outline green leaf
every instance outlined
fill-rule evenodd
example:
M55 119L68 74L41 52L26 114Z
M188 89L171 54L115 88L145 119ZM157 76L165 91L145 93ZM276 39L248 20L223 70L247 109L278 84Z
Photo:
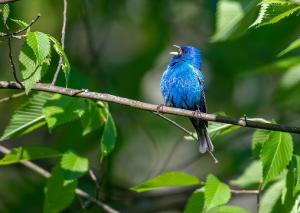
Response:
M249 24L253 21L253 16L256 9L256 5L258 2L258 0L251 1L245 0L240 1L228 0L220 0L217 4L216 31L211 39L212 42L221 41L236 38L242 35L247 32Z
M259 213L271 213L282 192L282 190L284 186L284 180L281 180L273 184L267 189L262 198L260 204L259 209Z
M10 19L10 20L22 28L24 28L28 27L29 24L22 20L16 19ZM29 27L28 29L30 29Z
M271 131L267 130L257 129L254 133L252 137L252 153L254 158L255 158L259 157L263 144L268 140L271 134Z
M104 107L100 107L99 105L92 101L87 101L86 104L85 112L81 120L81 122L83 129L82 136L86 135L96 130L97 130L101 129L106 121L107 117L105 108Z
M147 180L132 188L130 189L137 192L140 192L152 190L162 188L170 187L187 186L192 186L199 185L201 184L200 180L196 177L192 175L181 172L177 172L173 171L172 172L168 172L160 175L151 179Z
M237 186L241 188L245 188L261 182L262 180L262 165L260 161L253 161L246 169L242 175L238 178L234 180L230 181L230 184L234 186Z
M11 164L18 163L21 161L28 160L33 160L37 159L50 158L62 156L60 155L62 154L57 151L56 150L45 147L33 146L35 147L21 147L15 148L10 151L10 153L6 154L0 161L0 165L7 165Z
M225 124L214 122L209 122L208 132L210 137L213 138L217 136L219 136L227 134L231 132L240 128L240 126L233 125L229 124Z
M236 206L226 205L228 206L223 206L217 207L207 212L210 213L250 213L250 212L237 206Z
M294 13L300 9L300 6L296 4L289 1L262 1L260 9L259 14L257 18L250 26L250 28L253 27L258 27L270 24L273 24L289 16Z
M9 4L4 4L0 6L0 12L2 13L2 17L4 25L6 24L8 18L10 13L10 9Z
M294 41L285 49L278 54L279 57L284 55L290 52L295 49L300 47L300 38L299 38Z
M45 103L52 95L53 94L43 92L39 92L32 96L28 101L28 102L22 105L16 111L9 122L9 123L0 139L0 141L1 141L15 137L19 137L25 134L29 133L38 128L39 128L47 123L45 121L45 117L42 113L42 108Z
M48 127L50 132L52 132L53 128L54 128L63 124L73 121L82 117L85 111L85 103L83 99L60 95L61 94L55 94L44 106L42 111L45 116Z
M300 65L295 65L297 66L292 67L284 73L284 74L281 80L281 87L284 89L289 89L295 86L300 83Z
M45 189L45 194L44 207L43 212L46 213L56 213L61 212L68 207L71 203L75 196L75 190L77 186L77 180L65 180L63 172L59 166L56 166L52 171L51 176L47 181L47 183Z
M204 193L203 189L198 189L193 192L193 193L189 198L185 208L184 213L188 213L203 212L205 199L204 197Z
M62 48L61 44L53 37L49 35L50 38L53 43L53 47L56 52L62 59L62 69L64 73L65 77L66 84L66 88L68 85L69 77L71 68L68 60L67 56Z
M219 181L216 177L212 175L208 175L207 180L205 186L205 210L207 211L213 208L227 203L230 199L231 195L230 188L225 184Z
M292 156L293 144L291 135L289 133L277 132L271 132L271 135L263 145L261 152L261 159L263 167L263 186L266 186L267 183L277 177L284 169L288 165L290 161Z
M19 65L22 77L24 81L25 92L28 93L34 85L36 83L40 81L47 71L50 64L51 57L50 46L50 41L48 35L40 32L27 32L26 42L22 46L19 57Z
M107 114L106 122L101 139L101 152L103 156L105 156L109 155L114 148L115 147L117 134L116 128L112 116L108 110L107 108L106 110L106 116Z
M89 164L88 159L84 158L79 156L73 152L70 151L64 154L63 155L60 164L61 169L63 170L64 178L67 180L77 179L83 176L88 170Z

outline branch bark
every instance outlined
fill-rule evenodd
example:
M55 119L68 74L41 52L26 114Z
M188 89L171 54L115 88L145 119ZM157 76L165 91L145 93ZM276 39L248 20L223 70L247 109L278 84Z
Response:
M248 119L235 118L226 116L216 115L204 113L196 113L193 111L178 108L168 107L160 107L159 112L187 117L191 117L214 122L225 123L239 126L259 129L263 129L275 131L288 132L293 133L300 134L300 127L287 126L278 124L274 124L265 122ZM102 93L90 92L86 90L82 90L67 88L60 87L48 84L38 83L32 89L36 91L42 91L54 93L58 93L64 95L76 97L86 98L87 99L104 101L118 104L132 107L138 109L146 111L157 112L159 105L152 104L134 100L108 94ZM0 89L23 89L21 85L16 82L10 81L0 81Z
M12 3L13 2L20 1L18 0L0 0L0 4Z

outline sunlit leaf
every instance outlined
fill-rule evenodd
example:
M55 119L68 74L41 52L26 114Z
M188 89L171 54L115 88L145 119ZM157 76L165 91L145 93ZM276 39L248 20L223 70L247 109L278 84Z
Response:
M295 49L300 47L300 38L298 38L298 39L294 41L285 49L278 54L279 57L288 53L294 50Z
M77 186L77 179L69 180L65 180L63 172L59 166L55 166L51 173L51 177L47 180L47 183L45 188L45 192L44 207L43 212L46 213L57 213L61 212L68 207L71 203L75 196L75 190Z
M45 105L42 111L45 116L47 123L50 132L56 127L69 122L73 121L82 117L85 111L85 107L86 105L83 99L65 96L59 94L55 94Z
M265 142L266 141L268 140L271 134L271 131L267 130L257 129L254 133L252 137L252 153L254 158L255 158L259 157L261 150L262 147Z
M117 132L113 118L109 111L107 109L106 113L107 117L106 116L106 121L101 139L101 153L104 155L102 156L106 156L114 149L116 142Z
M7 165L11 164L18 163L21 161L28 160L32 160L46 158L58 157L61 156L61 153L53 149L52 149L45 147L35 146L33 147L21 147L15 148L13 149L0 160L0 165Z
M69 152L63 154L60 164L61 169L63 170L64 178L68 180L75 179L82 177L88 170L88 166L89 164L88 159L84 158L79 156L73 152L69 151Z
M201 181L196 177L192 175L181 172L177 172L173 171L174 172L169 172L162 174L158 176L145 181L134 187L130 189L137 192L140 192L152 190L161 188L172 187L185 186L189 186L200 185Z
M272 132L270 136L265 142L263 145L261 152L261 159L263 167L263 184L264 186L270 181L277 177L284 169L288 165L290 161L292 156L293 144L291 135L289 133L277 132Z
M51 61L50 42L48 35L41 32L28 32L26 38L26 42L22 46L19 56L19 65L22 77L24 81L23 83L25 87L25 92L28 93L34 85L36 83L40 81L47 71Z
M29 24L25 22L25 21L17 19L9 19L14 23L18 25L18 26L22 28L26 28L28 25Z
M205 186L205 210L208 211L213 208L227 203L230 199L231 195L230 188L225 184L219 181L216 177L212 175L208 175Z
M22 105L16 110L4 132L0 139L0 141L15 137L18 137L31 132L36 129L46 124L45 119L45 117L42 112L42 109L45 103L52 95L53 94L43 92L39 92L31 97L28 101L28 102Z
M217 4L217 10L216 31L211 39L213 42L226 40L239 37L247 31L249 25L253 20L253 16L256 9L256 5L258 2L258 0L250 1L245 0L241 1L227 0L220 0Z
M274 1L270 0L272 1L263 1L261 4L260 10L259 14L257 18L250 26L251 27L258 27L270 24L273 24L289 16L297 11L299 11L300 7L300 6L290 1L283 1L285 0L279 1Z
M0 5L0 13L2 13L2 15L3 23L6 24L8 18L10 13L10 9L9 4L2 4L4 5Z
M236 186L243 188L248 187L261 182L262 180L262 165L260 161L253 161L245 170L243 174L241 176L234 180L230 181L230 184Z
M64 73L65 77L66 85L67 88L68 84L69 78L71 68L68 60L67 56L62 48L61 44L53 37L49 35L50 38L53 43L53 47L58 55L61 57L62 57L62 69Z
M184 213L188 213L203 212L205 199L204 196L204 192L203 187L202 189L198 189L193 192L193 193L189 198L185 207Z
M281 180L271 185L265 192L261 200L259 208L259 212L262 213L271 213L282 192L282 190L284 186L284 180Z
M250 213L250 212L237 206L225 205L227 206L223 206L217 207L207 212L208 213Z

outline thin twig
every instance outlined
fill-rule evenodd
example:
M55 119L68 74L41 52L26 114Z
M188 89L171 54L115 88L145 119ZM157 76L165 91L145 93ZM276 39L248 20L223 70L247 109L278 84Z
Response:
M20 0L0 0L0 4L5 4L15 2Z
M63 51L64 51L65 45L65 34L66 30L67 14L67 7L68 3L67 0L64 0L63 18L63 23L61 33L61 46ZM51 85L55 85L56 82L58 77L59 72L60 72L63 61L63 58L60 56L58 65L53 78Z
M0 33L0 37L11 37L20 39L21 38L26 36L24 35L18 36L16 35L26 31L28 29L41 17L41 14L37 14L37 15L30 23L30 24L23 28L14 32Z
M259 193L258 190L242 190L230 189L231 193L236 194L253 194L257 195Z
M118 213L120 212L116 210L104 203L103 203L82 190L77 188L75 191L76 194L87 199L101 207L104 210L109 213ZM21 164L35 172L40 175L46 178L48 178L52 175L49 172L36 164L30 161L20 161ZM10 150L5 147L1 145L0 146L0 152L4 154L8 154L11 150Z
M9 101L13 99L18 98L25 95L27 93L23 92L19 92L21 93L14 94L8 97L7 97L0 99L0 104L4 102Z
M248 117L247 122L243 119L211 114L203 113L195 113L194 111L177 108L169 107L163 107L163 109L158 110L162 113L172 114L175 115L193 118L222 123L225 123L239 126L259 129L263 129L275 131L288 132L293 133L300 134L300 127L288 126L277 124L267 123L250 119ZM143 102L121 97L112 95L111 94L91 92L86 90L81 90L61 87L57 86L53 86L49 84L38 83L31 89L37 91L42 91L54 93L58 93L63 95L84 98L92 100L97 100L109 102L131 107L142 110L147 111L157 112L158 105ZM23 89L17 82L7 81L0 81L0 89Z
M262 183L260 183L257 191L258 192L257 195L257 213L259 212L260 204L260 200L262 185Z

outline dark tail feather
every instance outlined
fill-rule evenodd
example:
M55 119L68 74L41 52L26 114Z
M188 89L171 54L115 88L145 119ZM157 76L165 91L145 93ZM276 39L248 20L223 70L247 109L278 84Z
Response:
M198 138L199 146L199 151L200 153L204 153L207 151L213 152L214 151L214 147L209 137L206 127L205 123L203 121L195 119L190 119L193 125L196 130Z

